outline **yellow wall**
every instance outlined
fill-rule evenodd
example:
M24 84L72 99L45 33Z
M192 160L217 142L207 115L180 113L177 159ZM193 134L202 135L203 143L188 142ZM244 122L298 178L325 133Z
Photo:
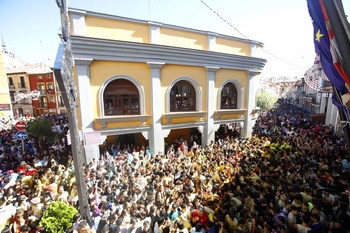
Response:
M150 43L150 25L146 23L145 24L113 19L102 18L86 15L85 20L87 34L86 35L87 37L126 41L144 43ZM207 34L188 31L160 26L160 45L181 47L202 50L208 50L208 38ZM216 36L216 47L214 51L232 54L250 56L250 42L243 42L232 39Z
M164 45L180 47L189 48L194 49L207 50L207 35L191 32L178 30L170 28L166 28L162 27L160 29L160 44Z
M109 19L105 19L88 16L85 19L87 31L87 35L88 37L108 39L135 42L145 43L149 43L149 26L145 25L128 22Z
M250 56L250 44L246 42L235 41L230 39L219 37L217 37L216 40L216 46L215 50L218 52L228 53L232 54L241 55Z

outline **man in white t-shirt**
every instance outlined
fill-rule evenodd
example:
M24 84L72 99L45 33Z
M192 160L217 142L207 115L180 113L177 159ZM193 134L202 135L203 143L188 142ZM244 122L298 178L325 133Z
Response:
M311 229L309 226L311 220L310 219L309 215L304 215L302 218L302 224L297 224L296 227L298 233L308 233L309 229L310 231Z

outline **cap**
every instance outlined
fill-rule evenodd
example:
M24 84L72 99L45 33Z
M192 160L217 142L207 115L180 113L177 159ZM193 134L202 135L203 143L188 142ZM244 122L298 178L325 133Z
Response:
M33 204L37 204L40 203L40 198L36 197L30 200L32 201L29 201Z

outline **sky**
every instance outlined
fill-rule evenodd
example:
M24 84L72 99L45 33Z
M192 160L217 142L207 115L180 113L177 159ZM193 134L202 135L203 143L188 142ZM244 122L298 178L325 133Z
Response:
M313 40L313 29L305 0L183 0L68 0L68 7L144 20L149 20L157 22L213 32L258 41L264 43L264 49L260 56L268 60L261 77L278 77L283 76L300 78L307 68L313 65L315 56ZM47 62L53 65L60 40L58 36L61 24L59 10L55 0L0 0L0 35L8 50L23 60L31 62ZM350 15L350 1L343 0L343 5L346 13Z

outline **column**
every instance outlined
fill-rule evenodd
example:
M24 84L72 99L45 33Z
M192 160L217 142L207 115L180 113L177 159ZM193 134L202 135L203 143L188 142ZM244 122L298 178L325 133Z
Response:
M207 33L208 39L208 50L211 51L216 51L216 40L217 34L215 33L209 32Z
M150 21L148 22L150 26L150 43L155 44L160 44L160 29L161 25L160 23L150 22Z
M86 28L85 19L86 11L78 10L74 9L70 9L69 12L71 16L72 24L72 34L86 36Z
M92 61L92 59L79 58L75 58L76 73L79 92L78 91L79 103L79 107L81 119L80 120L82 133L94 131L93 126L94 117L92 107L91 95L90 86L90 81L89 66ZM93 158L98 159L99 157L99 148L97 143L93 145L84 145L85 157L86 163L90 163Z
M214 126L214 114L216 107L217 93L216 95L215 88L215 74L218 69L221 69L218 67L206 67L207 73L207 94L206 92L207 99L207 119L205 124L204 131L202 137L202 145L209 145L211 141L215 141L215 133L216 129Z
M255 121L251 118L253 117L252 112L253 110L256 106L256 93L255 86L256 81L255 77L260 73L258 72L248 71L248 83L247 102L247 112L246 119L244 123L243 133L242 136L248 138L250 138L252 135L252 126L253 128Z
M162 116L162 110L164 107L164 96L162 96L161 87L161 69L165 63L155 62L148 62L147 64L150 68L151 93L152 109L151 117L152 121L151 131L149 139L149 147L151 153L156 154L159 152L164 152L164 137L163 137L161 120Z

